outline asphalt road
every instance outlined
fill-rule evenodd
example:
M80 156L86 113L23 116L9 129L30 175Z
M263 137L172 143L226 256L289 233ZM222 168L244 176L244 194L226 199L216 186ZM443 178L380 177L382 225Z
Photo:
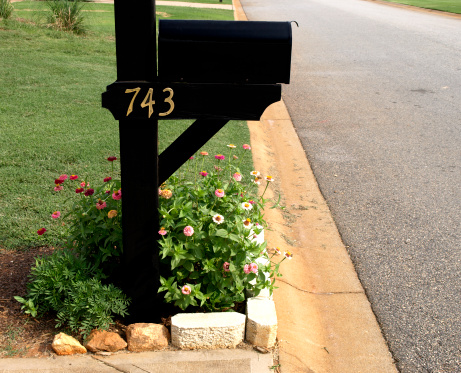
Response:
M400 372L461 372L461 98L461 19L399 8L360 0L240 0L249 20L298 21L299 27L293 26L292 83L283 87L283 97L319 184L332 212Z

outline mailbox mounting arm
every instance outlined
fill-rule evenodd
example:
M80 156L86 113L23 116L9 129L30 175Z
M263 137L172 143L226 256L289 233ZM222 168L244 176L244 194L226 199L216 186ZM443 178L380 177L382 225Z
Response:
M214 120L198 119L185 131L166 149L159 155L158 165L159 175L159 186L164 182L199 149L221 129L229 120Z

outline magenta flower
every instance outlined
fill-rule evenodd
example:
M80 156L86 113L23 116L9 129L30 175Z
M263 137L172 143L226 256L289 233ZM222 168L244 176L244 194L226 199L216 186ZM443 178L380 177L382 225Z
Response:
M64 188L60 185L57 185L54 187L54 191L60 191Z
M64 174L60 175L59 179L63 181L65 181L68 177L68 175L67 174Z
M222 160L226 159L225 158L225 156L221 154L217 154L219 155L215 155L215 159Z
M248 202L253 205L253 204L257 203L255 201L251 200L248 201Z
M53 219L57 219L61 216L61 212L60 211L57 211L53 212L51 216Z
M107 205L108 204L104 201L100 199L99 199L97 203L96 202L96 207L99 211L100 210L104 209Z
M76 175L71 175L70 178L70 180L74 180L78 179L78 176Z
M44 228L40 228L37 232L38 235L43 235L46 231L46 229Z
M244 144L242 145L243 149L247 150L251 150L251 146L247 144Z
M204 177L205 177L209 174L205 171L201 171L199 174Z
M188 236L192 236L194 234L194 230L193 227L189 226L186 226L183 231L184 235Z
M191 292L191 287L188 285L184 285L181 290L184 295L189 295Z
M78 188L74 191L78 194L79 193L81 193L85 190L82 188Z
M223 189L218 189L215 191L215 195L220 198L223 197L224 197L225 193Z
M121 190L119 190L117 191L112 194L112 198L115 200L119 200L123 197L122 196Z
M230 267L229 269L230 263L226 262L223 264L223 268L225 272L230 272Z
M251 272L250 267L250 265L246 264L244 266L244 272L245 274L249 274Z
M102 180L105 182L107 182L113 179L111 177L107 177Z
M193 160L194 158L194 156L192 156L188 158L190 159L188 160Z
M112 162L118 159L114 156L111 156L106 159L111 162Z
M84 193L85 196L90 196L94 194L94 189L90 188L88 188Z
M163 236L167 234L167 232L164 227L160 227L162 228L158 231L159 234Z
M237 181L240 182L242 179L242 175L239 173L237 172L233 174L233 178Z

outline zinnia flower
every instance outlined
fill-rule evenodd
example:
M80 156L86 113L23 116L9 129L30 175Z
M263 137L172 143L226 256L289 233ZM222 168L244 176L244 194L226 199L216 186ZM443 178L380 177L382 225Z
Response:
M290 252L288 251L284 253L286 259L291 260L293 256L294 255Z
M255 177L255 179L253 181L255 184L260 185L260 182L261 178L259 177Z
M74 191L77 193L81 193L85 190L82 188L78 188Z
M105 182L107 182L113 179L111 177L107 177L102 180Z
M64 188L60 185L57 185L54 187L54 191L60 191Z
M89 186L89 183L87 186L85 181L84 180L83 182L81 182L80 186L82 187Z
M225 194L224 190L222 189L218 189L215 191L215 195L220 198L224 196Z
M43 235L46 231L46 229L44 228L40 228L37 232L38 235Z
M233 149L237 147L233 144L229 144L226 146L232 149Z
M70 178L70 180L74 180L78 179L78 176L76 175L71 175Z
M119 190L117 191L112 194L112 198L115 200L119 200L123 197L122 196L121 190Z
M210 154L208 153L209 152L203 151L199 153L203 156L207 156Z
M204 177L205 177L209 174L205 171L201 171L199 174Z
M240 182L242 178L242 175L239 173L237 172L233 174L233 178L237 181Z
M214 165L215 170L219 172L222 171L222 168L218 167L219 166Z
M260 175L260 172L258 171L251 171L250 175L251 173L251 175L256 177Z
M255 263L251 263L249 266L250 271L256 274L258 273L258 265Z
M192 156L188 158L190 159L188 160L193 160L194 158L194 156Z
M238 158L238 156L234 155L233 156L233 157L236 161Z
M257 203L255 201L251 200L248 201L248 202L253 205L253 204Z
M226 262L225 262L224 261L223 268L225 272L229 272L231 270L229 269L230 263Z
M111 156L106 159L111 162L112 162L118 159L114 156Z
M222 160L226 159L225 158L225 156L221 154L217 154L219 155L215 155L215 159Z
M241 205L244 210L251 210L252 208L252 204L248 202L243 202Z
M67 174L64 174L60 175L59 179L63 181L65 181L68 177L68 175Z
M57 211L53 212L51 216L53 219L57 219L61 216L61 212L60 211Z
M275 254L280 255L281 255L281 250L277 247L274 248Z
M251 272L250 267L250 265L246 264L244 266L244 272L245 274L249 274Z
M118 214L117 210L110 210L108 213L108 218L112 219L113 218L117 216Z
M99 210L100 210L104 209L107 205L106 202L101 200L100 198L96 204L96 208Z
M246 144L244 144L242 145L243 149L247 150L251 150L251 149L250 145Z
M168 199L172 197L172 191L167 189L163 190L161 190L160 195L162 197L166 199Z
M243 221L243 224L245 228L250 229L252 226L251 219L247 218L247 219Z
M90 188L88 189L84 192L85 197L86 196L90 196L94 194L94 189Z
M184 295L189 295L191 292L191 287L188 285L184 285L181 290Z
M163 236L167 234L167 232L164 227L160 227L162 228L158 231L159 234Z
M194 234L194 230L193 227L189 226L186 226L183 231L184 235L188 236L192 236Z
M54 181L56 185L57 186L58 186L64 182L64 180L59 178L58 179L54 179L56 180Z
M265 180L269 182L272 182L273 181L273 177L271 176L266 176Z
M219 214L217 214L213 216L212 219L215 223L219 225L220 224L224 222L224 217L221 215Z

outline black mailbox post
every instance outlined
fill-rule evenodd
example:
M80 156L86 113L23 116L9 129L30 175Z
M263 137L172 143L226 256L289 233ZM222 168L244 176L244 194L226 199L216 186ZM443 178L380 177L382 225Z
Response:
M289 83L291 59L291 26L289 22L186 21L178 20L160 20L159 25L158 54L158 77L157 70L154 0L138 0L134 2L114 0L117 56L117 81L107 87L107 91L102 94L102 106L110 110L115 119L119 120L121 171L123 195L122 204L123 211L122 220L124 253L122 259L122 287L132 300L130 322L158 322L164 311L162 296L157 294L160 272L157 243L159 226L158 217L158 186L170 176L231 119L258 120L267 107L281 98L281 83ZM194 123L159 156L158 151L158 119L197 119Z

